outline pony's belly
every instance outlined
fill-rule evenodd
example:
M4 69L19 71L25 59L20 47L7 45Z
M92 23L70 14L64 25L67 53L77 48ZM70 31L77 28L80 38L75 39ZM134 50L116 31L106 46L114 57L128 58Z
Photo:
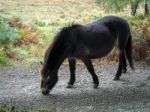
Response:
M93 59L99 58L103 57L107 55L111 52L113 48L108 48L110 49L98 49L91 52L91 55L90 53L88 57L92 58Z
M72 56L78 58L83 58L88 56L92 53L90 53L90 49L89 49L85 47L81 47L80 49L76 49L75 53L74 51L72 55Z
M110 53L113 48L114 47L106 48L92 49L85 47L83 48L81 48L77 50L77 51L72 54L72 57L83 59L81 58L89 58L94 59L103 57Z

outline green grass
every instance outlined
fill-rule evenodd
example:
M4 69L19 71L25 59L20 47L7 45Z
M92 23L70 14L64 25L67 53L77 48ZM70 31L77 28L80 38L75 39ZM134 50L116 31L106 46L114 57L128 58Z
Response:
M59 27L57 26L48 27L50 26L45 26L43 27L37 27L37 29L43 33L46 38L49 38L54 36L54 34L58 31ZM43 39L45 39L44 37Z
M2 50L0 50L0 65L7 65L9 60L6 55L4 51Z
M0 112L56 112L54 110L46 109L41 109L29 108L25 107L27 108L23 107L22 107L10 105L2 104L4 105L0 105Z

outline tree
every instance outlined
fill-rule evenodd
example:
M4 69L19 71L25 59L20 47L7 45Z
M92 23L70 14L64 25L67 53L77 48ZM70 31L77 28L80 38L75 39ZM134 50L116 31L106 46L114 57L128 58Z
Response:
M131 7L131 15L135 16L137 8L138 8L140 4L144 3L144 10L145 10L144 14L149 14L149 10L148 6L150 5L150 0L96 0L96 3L103 7L104 9L105 7L105 10L110 12L111 11L120 12L121 11L126 7L130 5Z

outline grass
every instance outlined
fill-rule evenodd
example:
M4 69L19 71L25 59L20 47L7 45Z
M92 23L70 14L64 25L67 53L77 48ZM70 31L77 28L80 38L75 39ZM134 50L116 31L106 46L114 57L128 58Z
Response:
M2 104L0 106L0 112L56 112L54 110L46 109L40 109L30 108L26 108L12 105L8 105Z
M108 13L106 14L102 8L98 7L94 0L76 0L78 1L72 0L29 0L23 1L13 0L5 0L7 1L0 0L0 12L1 16L9 18L10 17L18 17L25 21L35 24L38 26L43 27L47 26L50 27L56 27L58 28L63 26L69 23L75 22L84 24L101 17L105 15L109 15ZM126 9L124 13L117 13L117 15L130 15L130 12ZM116 13L111 13L111 15L116 15ZM59 29L54 29L57 30Z
M4 49L0 49L0 64L5 65L9 64L8 63L8 59L9 60L6 55L4 51L2 50Z
M43 36L39 39L39 41L38 45L29 45L17 47L12 48L14 49L14 50L21 58L22 63L29 63L38 60L42 60L43 56L44 49L48 46L55 33L59 31L60 28L73 22L81 23L84 24L89 22L97 18L102 16L104 11L100 8L91 0L82 0L77 1L73 0L50 0L52 1L46 0L28 0L21 2L23 1L13 0L5 0L7 1L0 0L0 14L2 17L7 18L11 20L13 18L20 18L21 21L26 24L29 24L35 27L41 32ZM41 53L37 54L36 54L38 46L40 46L43 50L38 51ZM28 31L25 31L25 33L23 31L23 35Z
M0 14L2 17L10 19L15 18L20 18L21 21L26 24L34 27L43 35L39 38L39 42L35 44L26 45L13 48L20 57L21 55L21 60L20 58L21 63L31 63L34 61L42 60L43 58L43 53L49 44L56 33L64 26L68 25L72 23L78 23L85 24L102 17L106 15L118 15L123 17L127 17L130 16L130 7L126 8L122 13L105 13L103 9L97 6L97 5L94 0L27 0L23 1L19 0L0 0ZM22 33L24 36L28 37L28 34L26 35L25 34L28 30ZM37 52L36 48L40 48L39 52ZM33 35L34 35L34 32L28 32ZM138 13L142 10L141 9L137 11L139 12Z
M139 84L139 87L145 87L147 85L145 81L143 80L141 80Z
M50 0L52 1L44 0L28 0L21 2L23 1L13 0L5 0L7 1L0 0L0 11L1 15L7 17L18 16L25 20L30 21L36 21L36 23L41 23L58 26L59 25L64 24L67 22L77 21L78 22L83 22L89 19L94 16L99 15L101 15L103 11L101 8L97 7L95 3L90 0L80 0L76 1L72 0ZM70 7L71 5L71 9Z

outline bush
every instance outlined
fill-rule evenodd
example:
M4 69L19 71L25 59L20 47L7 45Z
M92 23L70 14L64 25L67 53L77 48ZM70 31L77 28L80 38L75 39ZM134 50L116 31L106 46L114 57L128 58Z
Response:
M149 50L150 46L150 16L144 16L140 15L138 16L137 16L129 18L129 20L128 20L131 26L132 33L133 39L133 55L134 59L139 61L140 60L145 60L150 61L150 48Z

